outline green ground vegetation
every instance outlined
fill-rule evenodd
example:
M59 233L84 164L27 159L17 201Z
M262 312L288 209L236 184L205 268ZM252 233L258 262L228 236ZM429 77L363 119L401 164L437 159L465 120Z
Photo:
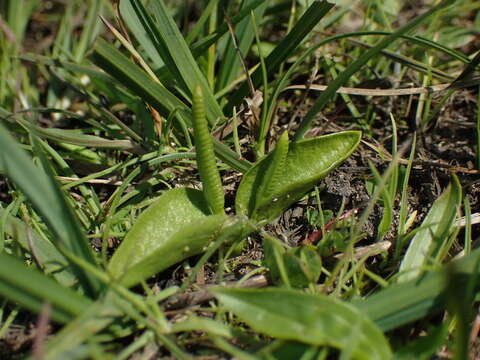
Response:
M223 0L179 1L158 0L80 1L7 0L0 4L0 357L48 359L203 359L472 359L480 357L478 305L479 273L478 229L480 206L480 106L479 85L480 3L472 0L396 1Z

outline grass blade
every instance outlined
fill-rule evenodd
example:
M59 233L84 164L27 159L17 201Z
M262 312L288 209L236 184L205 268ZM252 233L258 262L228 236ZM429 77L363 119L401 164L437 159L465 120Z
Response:
M94 62L134 93L140 96L155 107L159 111L161 115L167 118L172 112L176 110L176 116L187 125L192 126L192 114L190 108L170 92L154 81L136 65L132 62L119 51L102 39L98 39L94 52L92 55ZM214 139L215 154L218 158L233 168L241 172L246 172L252 165L247 161L240 159L239 155L234 152L225 145Z
M415 278L420 274L422 266L427 265L430 259L434 258L448 236L453 226L462 198L462 190L457 176L452 176L451 184L439 198L434 203L427 216L424 220L420 228L412 240L402 261L399 270L401 273L398 278L398 282L402 282Z
M100 24L99 15L101 15L104 5L102 2L94 1L90 1L88 4L85 20L80 38L74 49L73 59L77 62L81 62L89 48L98 34L100 28Z
M221 62L221 66L218 74L216 86L218 90L222 89L235 79L240 69L240 61L238 52L234 45L233 39L230 37L226 46ZM254 32L251 19L245 17L236 27L236 31L235 31L238 42L238 47L241 53L245 55L249 50L254 38ZM265 2L254 11L255 17L260 22L263 16L267 3ZM254 0L248 0L242 2L242 10L256 1Z
M12 256L5 253L0 253L0 294L4 297L12 301L17 302L23 306L35 312L39 312L45 302L52 305L52 311L51 316L55 321L63 323L70 321L73 317L79 314L90 304L90 300L68 288L63 287L52 279L37 271L26 267L22 262Z
M107 328L113 333L111 336L124 336L129 334L131 329L123 324L115 324L120 317L126 317L118 304L127 309L132 307L128 302L118 297L118 295L112 292L108 292L103 298L91 303L83 309L82 313L67 324L53 339L48 342L44 360L63 359L71 358L72 354L81 344L94 339L94 335Z
M183 90L188 90L188 93L193 94L196 86L200 86L205 100L207 118L211 124L222 118L223 114L204 75L203 75L188 46L165 5L162 0L156 0L152 2L152 8L156 23L148 15L139 1L131 2L137 14L145 20L144 25L153 42L157 47L168 69L174 74L181 75L177 80L184 84Z
M183 102L162 86L154 81L144 72L118 50L101 38L97 40L92 57L93 62L100 67L126 87L156 108L162 116L167 117L172 112L177 109L177 115L187 123L191 123L191 114L190 110Z
M143 26L141 21L138 17L133 7L131 2L128 0L121 0L119 4L119 8L121 15L122 19L125 23L130 31L137 40L144 51L152 63L155 70L159 68L165 64L162 59Z
M227 23L224 23L218 27L215 33L213 33L205 37L194 44L191 47L193 55L196 57L201 56L209 47L215 43L228 31L228 27ZM245 18L245 17L250 16L251 11L255 11L256 8L262 4L266 3L266 0L253 0L249 5L244 7L240 12L231 18L232 24L237 24Z
M266 58L265 62L267 65L267 73L272 74L293 52L318 23L328 12L334 5L325 1L314 1L312 4L302 16L294 27ZM231 113L233 106L238 106L249 93L248 85L245 81L240 87L232 96L230 101L226 109L226 113ZM255 87L259 86L262 81L262 69L258 68L251 76L252 82Z
M135 152L140 150L137 144L129 140L110 140L98 136L85 134L78 130L51 128L43 128L35 125L26 120L17 117L16 121L20 124L38 135L39 137L49 139L57 142L89 147L102 148L118 149Z
M54 240L76 255L92 264L96 264L93 254L86 238L77 222L72 210L68 205L62 192L52 177L34 166L30 158L19 146L4 127L0 125L0 172L5 174L21 189L56 235ZM93 296L99 291L100 286L98 281L80 268L72 264L75 273L86 293ZM39 150L37 155L43 154Z
M363 54L340 74L336 79L332 81L325 91L321 94L312 107L305 116L295 134L294 140L298 140L302 138L306 132L310 129L316 116L323 108L331 98L335 95L337 90L350 79L352 75L362 68L369 60L380 53L385 48L390 45L396 40L405 34L421 24L438 11L454 3L454 0L444 0L436 6L413 20L383 39L375 46Z
M17 241L24 250L30 252L35 259L47 274L51 273L58 282L65 286L70 287L74 285L76 280L70 268L68 268L68 262L64 256L56 249L54 245L40 236L24 222L17 218L8 214L5 214L6 210L0 208L0 218L6 215L5 232Z
M479 284L478 271L478 263L480 259L480 249L476 249L470 255L446 265L439 270L428 273L420 279L410 280L406 282L393 285L365 299L352 301L354 305L363 311L385 331L392 330L406 324L417 320L429 315L437 313L446 307L447 299L448 279L460 282L467 285L471 280L477 289ZM461 296L461 294L455 294L456 297Z

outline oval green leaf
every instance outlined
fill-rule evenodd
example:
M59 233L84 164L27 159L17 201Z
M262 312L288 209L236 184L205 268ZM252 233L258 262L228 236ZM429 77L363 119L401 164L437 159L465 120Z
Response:
M123 285L132 286L182 260L199 253L210 243L212 235L219 231L226 219L226 215L209 216L208 206L201 191L187 188L177 188L168 191L164 194L144 212L140 215L136 222L124 239L110 261L108 268L113 277L120 280Z
M257 163L244 175L236 195L236 210L238 215L246 215L256 221L271 220L278 216L289 206L297 201L321 179L343 162L357 147L361 138L361 131L346 131L338 133L305 140L290 144L282 175L278 179L272 194L266 198L260 192L264 177L268 177L273 154L271 153ZM261 203L255 203L260 199Z
M352 358L362 360L391 359L392 355L389 345L385 337L378 327L364 314L351 305L334 298L321 295L308 294L298 291L272 288L259 290L221 288L219 287L211 290L224 306L255 330L278 339L291 340L318 346L331 346L349 354Z

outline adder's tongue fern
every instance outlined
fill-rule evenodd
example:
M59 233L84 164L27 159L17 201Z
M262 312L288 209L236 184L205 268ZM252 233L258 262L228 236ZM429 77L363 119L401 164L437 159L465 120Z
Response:
M218 170L216 164L212 139L209 132L208 125L205 114L205 109L201 87L196 86L193 96L193 124L194 136L198 167L201 180L203 184L203 190L205 198L213 214L224 214L224 195L220 175Z

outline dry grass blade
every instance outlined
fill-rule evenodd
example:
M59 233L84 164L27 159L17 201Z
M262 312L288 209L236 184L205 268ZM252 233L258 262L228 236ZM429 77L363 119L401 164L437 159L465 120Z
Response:
M428 11L414 19L390 35L378 42L379 43L363 54L342 72L328 87L320 96L312 107L305 116L295 134L294 140L300 140L312 125L316 116L325 106L330 99L334 96L336 91L346 82L372 58L377 55L394 41L415 28L427 20L427 19L438 11L454 3L454 0L444 0Z
M336 90L336 93L340 94L344 94L364 96L399 96L421 94L429 94L442 91L453 88L458 89L468 87L478 86L480 83L480 78L475 78L467 82L459 81L461 82L456 82L440 84L424 87L423 87L388 89L371 89L363 88L341 87ZM297 89L302 90L307 90L324 91L329 87L326 85L311 84L313 85L292 85L285 88L284 91Z

